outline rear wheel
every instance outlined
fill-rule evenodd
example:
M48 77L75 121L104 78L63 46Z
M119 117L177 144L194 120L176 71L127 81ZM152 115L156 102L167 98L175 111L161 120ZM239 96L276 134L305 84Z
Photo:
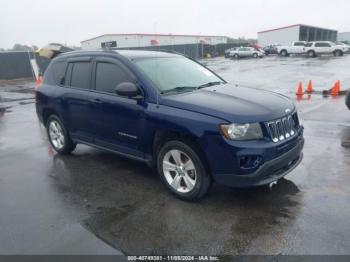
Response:
M239 55L238 54L234 54L233 58L235 59L239 59Z
M160 150L157 157L157 166L158 172L162 181L171 192L180 199L193 201L199 199L205 195L210 187L211 181L210 177L202 161L200 156L194 146L185 144L184 142L173 140L175 141L170 141L164 144Z
M315 51L311 50L307 52L308 57L316 57L316 55Z
M71 140L68 132L59 118L59 117L55 115L52 115L48 118L47 123L47 132L50 143L54 149L54 150L60 154L68 154L72 152L75 148L76 144L71 141L73 140Z
M281 56L288 56L288 52L285 50L283 50L280 52Z

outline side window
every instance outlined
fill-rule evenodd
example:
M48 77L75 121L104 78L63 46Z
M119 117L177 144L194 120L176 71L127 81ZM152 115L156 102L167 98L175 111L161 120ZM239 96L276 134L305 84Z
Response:
M98 62L96 66L96 90L111 93L115 93L115 88L119 83L126 82L131 82L133 81L132 77L119 66L115 64L103 62Z
M245 51L245 48L239 48L238 52L239 51Z
M312 43L308 43L304 46L307 47L311 47L312 45Z
M294 46L304 46L306 45L302 42L296 42L295 41Z
M90 87L90 81L91 77L90 72L90 67L91 63L89 62L75 62L71 64L73 65L72 66L70 86L85 89L89 89Z
M56 85L60 85L65 83L61 83L61 81L65 75L66 67L66 62L64 61L60 61L62 62L58 62L52 65L53 74L54 80Z
M315 47L330 47L330 44L326 43L317 43L316 42Z

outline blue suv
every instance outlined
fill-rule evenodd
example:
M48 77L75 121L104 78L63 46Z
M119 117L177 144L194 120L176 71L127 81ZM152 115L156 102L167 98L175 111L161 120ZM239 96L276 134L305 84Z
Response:
M36 91L36 108L39 119L46 127L49 140L53 148L60 154L70 154L79 143L111 151L123 156L144 162L156 167L161 179L167 188L179 198L187 200L195 200L204 196L213 182L235 187L245 187L266 185L283 177L301 162L304 142L303 129L299 122L295 106L288 98L275 93L249 88L242 88L230 84L209 69L195 61L181 55L163 52L124 50L126 51L77 51L63 54L52 60L45 73L43 83Z

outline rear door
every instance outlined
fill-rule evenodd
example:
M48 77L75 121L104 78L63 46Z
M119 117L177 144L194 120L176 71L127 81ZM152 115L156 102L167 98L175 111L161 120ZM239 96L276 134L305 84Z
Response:
M143 158L143 153L139 150L143 132L145 102L142 100L137 100L133 98L121 97L115 93L115 89L118 84L124 82L135 82L135 78L131 72L117 59L100 57L95 59L94 66L94 90L92 90L90 98L92 110L92 117L95 131L94 140L95 144L123 153L141 158ZM141 88L140 93L142 92Z
M93 132L90 116L90 105L89 94L91 85L92 62L91 57L81 57L77 58L68 59L68 64L64 80L65 86L60 94L61 106L66 124L73 139L77 139L88 142L92 142Z
M315 43L315 49L316 53L322 54L323 53L327 53L331 52L330 49L331 49L331 45L329 43L323 42L319 42L321 43Z

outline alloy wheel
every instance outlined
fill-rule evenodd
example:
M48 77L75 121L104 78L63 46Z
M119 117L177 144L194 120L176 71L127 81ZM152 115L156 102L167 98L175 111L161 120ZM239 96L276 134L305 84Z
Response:
M64 146L64 140L65 142L63 130L61 126L58 121L54 120L50 122L49 127L49 133L50 139L54 147L59 150L63 148Z
M171 187L178 192L183 193L187 193L191 191L196 185L197 179L196 169L192 160L187 154L180 150L172 149L165 154L162 163L163 170L164 176L166 180Z

